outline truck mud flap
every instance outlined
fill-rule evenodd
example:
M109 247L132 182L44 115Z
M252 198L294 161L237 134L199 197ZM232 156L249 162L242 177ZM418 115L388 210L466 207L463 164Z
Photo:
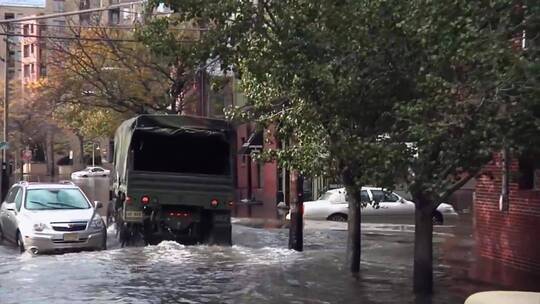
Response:
M230 211L213 211L211 212L204 212L204 217L206 224L208 228L207 233L207 238L206 242L210 245L215 245L232 246L232 230L230 216Z

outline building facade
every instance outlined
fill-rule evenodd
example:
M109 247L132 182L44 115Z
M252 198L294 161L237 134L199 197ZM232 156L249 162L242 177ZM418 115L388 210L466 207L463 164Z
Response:
M504 163L501 155L497 155L491 163L485 167L476 184L474 204L474 226L479 256L494 262L495 273L502 277L501 280L510 282L520 280L513 274L523 272L540 276L540 239L537 233L540 226L540 168L537 156L523 156L510 162L507 170L508 182L503 184ZM508 201L502 200L503 187L506 183L508 190ZM507 269L518 270L509 275L505 274Z

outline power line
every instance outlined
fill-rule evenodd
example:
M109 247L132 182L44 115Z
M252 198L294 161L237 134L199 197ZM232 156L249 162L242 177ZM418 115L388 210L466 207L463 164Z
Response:
M117 39L95 38L73 37L61 36L39 35L24 34L8 33L0 33L0 36L14 36L18 37L39 38L49 39L68 40L72 40L93 41L102 41L123 42L140 42L140 41L132 39Z
M71 25L49 24L32 24L38 27L47 28L61 28L84 29L109 29L128 30L132 30L137 29L137 27L129 25L105 26L98 26L76 25ZM171 28L168 30L179 31L208 31L210 28ZM17 23L11 23L18 25L30 25L27 23L19 22Z
M99 41L122 42L142 42L134 39L118 39L100 38L96 38L74 37L61 36L41 35L20 34L12 33L0 33L0 36L14 36L19 37L38 38L51 39L66 40L70 40L93 41ZM177 42L186 43L191 43L198 42L195 40L180 40Z

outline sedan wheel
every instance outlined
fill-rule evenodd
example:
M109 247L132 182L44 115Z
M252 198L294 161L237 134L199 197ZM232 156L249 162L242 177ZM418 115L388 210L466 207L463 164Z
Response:
M24 242L22 236L20 232L18 232L17 235L17 245L21 253L24 253L26 249L25 250Z
M433 224L436 225L442 225L444 222L442 214L440 212L436 211L433 215L432 220Z
M342 222L346 222L347 220L347 215L343 214L333 214L328 217L327 220L331 221Z

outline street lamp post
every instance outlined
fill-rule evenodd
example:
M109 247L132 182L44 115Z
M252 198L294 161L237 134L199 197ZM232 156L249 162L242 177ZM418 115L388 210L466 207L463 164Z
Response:
M98 155L101 156L100 152L101 150L99 144L99 143L92 142L92 167L95 167L95 153L96 149L98 151Z
M95 164L95 152L97 149L98 153L100 150L99 143L92 142L92 165L94 168Z

